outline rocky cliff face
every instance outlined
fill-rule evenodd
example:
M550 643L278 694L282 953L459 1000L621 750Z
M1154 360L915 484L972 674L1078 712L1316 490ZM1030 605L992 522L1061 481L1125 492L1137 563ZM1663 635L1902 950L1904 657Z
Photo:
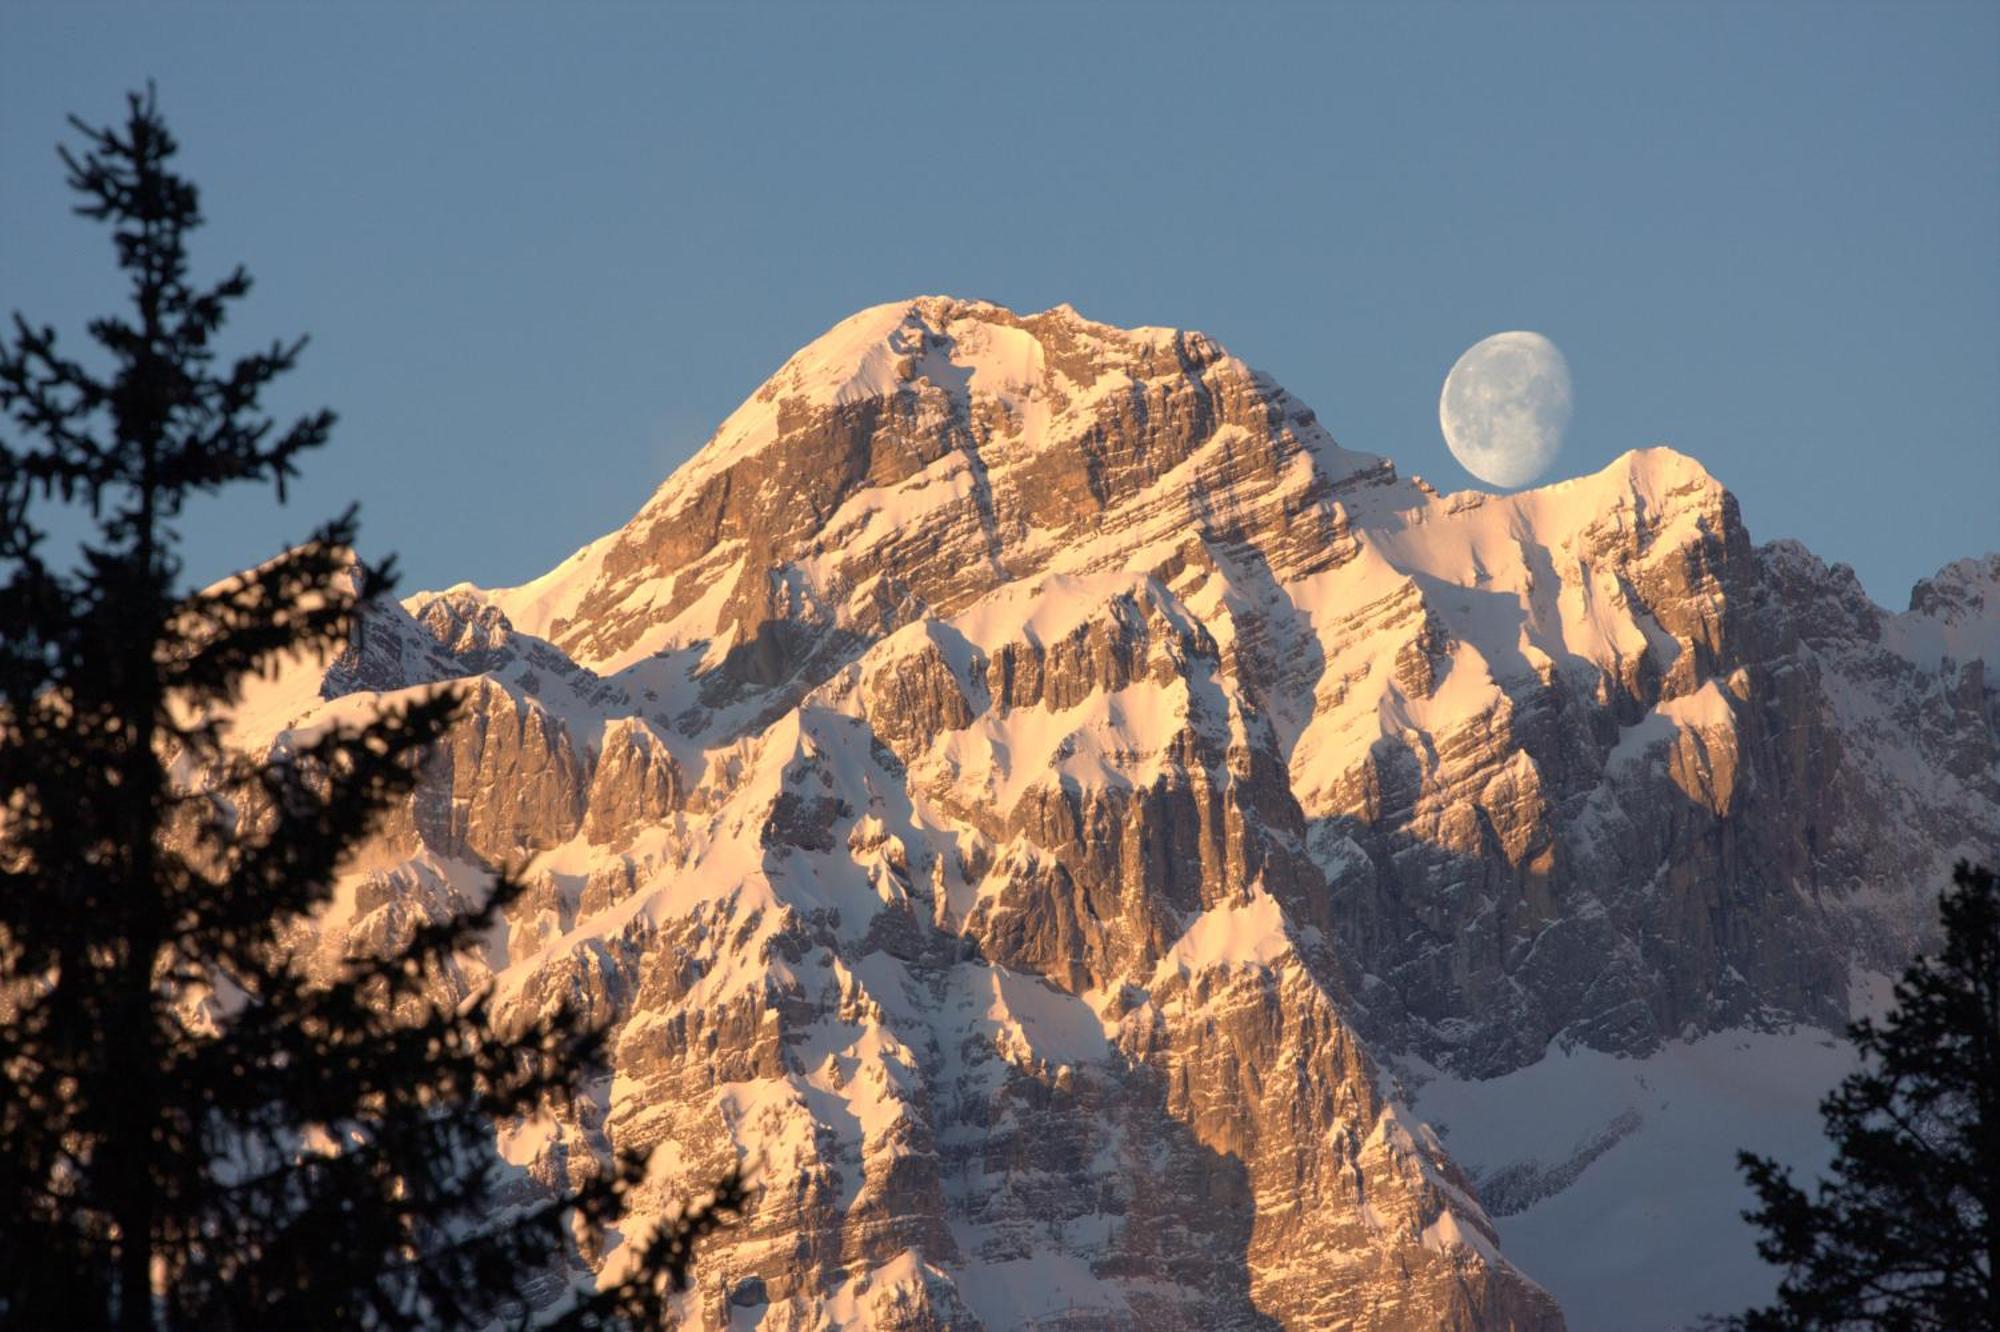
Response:
M596 1097L498 1135L528 1179L574 1178L614 1146L661 1145L653 1205L741 1160L762 1188L753 1217L708 1249L682 1316L700 1327L1559 1328L1554 1302L1501 1256L1482 1207L1433 1134L1385 1093L1368 1051L1408 1053L1475 1076L1534 1062L1553 1039L1636 1053L1689 1028L1842 1016L1849 964L1900 956L1948 859L2000 841L2000 702L1985 673L2000 621L2000 565L1953 565L1892 616L1796 545L1753 546L1732 498L1694 462L1665 449L1630 454L1598 475L1514 496L1443 495L1331 440L1304 406L1201 335L932 298L862 312L797 354L624 526L524 588L423 594L381 612L330 670L289 672L244 701L238 741L272 746L403 690L460 687L469 706L417 794L359 861L318 942L332 958L477 890L485 866L526 861L534 887L464 983L496 979L504 1021L577 997L616 1028L612 1076Z

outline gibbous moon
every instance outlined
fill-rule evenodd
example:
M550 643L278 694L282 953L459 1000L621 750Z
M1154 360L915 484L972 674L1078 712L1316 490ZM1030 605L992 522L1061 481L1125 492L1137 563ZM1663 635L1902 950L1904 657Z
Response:
M1565 357L1548 338L1528 330L1497 333L1475 344L1458 359L1445 379L1439 406L1441 428L1452 454L1472 475L1493 486L1520 487L1542 474L1559 453L1572 411L1571 381Z

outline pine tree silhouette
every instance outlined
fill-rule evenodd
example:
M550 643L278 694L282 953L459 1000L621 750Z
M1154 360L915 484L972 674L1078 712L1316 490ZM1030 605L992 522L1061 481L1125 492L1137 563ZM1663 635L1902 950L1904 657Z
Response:
M1946 943L1938 958L1919 957L1895 987L1895 1005L1880 1024L1864 1019L1848 1029L1865 1062L1821 1103L1825 1131L1838 1150L1831 1174L1810 1198L1776 1161L1741 1152L1738 1159L1762 1206L1745 1217L1765 1232L1757 1247L1764 1259L1786 1269L1775 1304L1731 1318L1725 1325L1762 1332L1784 1329L1880 1329L1884 1332L1963 1332L2000 1327L2000 1039L2000 898L1992 871L1959 863L1952 888L1940 900Z
M240 483L274 483L280 503L301 455L326 443L335 418L323 411L280 429L258 406L263 389L297 363L303 339L218 365L214 338L251 281L240 268L210 287L190 281L185 239L201 222L196 188L168 167L176 149L151 94L133 96L122 130L74 123L84 143L61 154L82 215L111 225L132 308L88 326L112 370L101 378L19 317L0 355L0 401L16 438L0 438L0 1091L0 1326L27 1328L211 1329L445 1327L529 1322L528 1295L584 1238L600 1239L645 1171L642 1157L623 1156L569 1195L498 1209L492 1121L570 1094L599 1056L600 1036L569 1013L502 1038L490 1032L484 997L454 1004L439 980L521 889L503 874L477 910L419 925L391 955L348 958L338 977L311 979L286 943L329 901L341 861L387 806L414 789L421 755L451 722L456 699L442 691L264 757L231 752L220 724L247 679L290 654L342 651L392 574L355 563L353 510L279 558L202 593L181 591L174 524L188 499ZM693 1244L743 1207L744 1189L733 1175L677 1223L631 1241L639 1253L622 1284L556 1301L551 1321L571 1328L654 1323L688 1271ZM35 515L56 504L88 507L93 533L75 560L50 559Z

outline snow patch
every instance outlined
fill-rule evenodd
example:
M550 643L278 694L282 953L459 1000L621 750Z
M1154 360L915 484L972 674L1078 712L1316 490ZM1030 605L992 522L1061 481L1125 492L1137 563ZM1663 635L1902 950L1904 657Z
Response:
M1521 1163L1556 1166L1622 1117L1637 1116L1640 1125L1587 1164L1571 1184L1514 1215L1493 1218L1507 1258L1557 1296L1574 1332L1667 1332L1688 1326L1705 1313L1731 1312L1770 1297L1778 1275L1755 1255L1755 1233L1739 1214L1754 1201L1735 1164L1738 1149L1774 1156L1811 1175L1831 1159L1817 1113L1818 1100L1855 1066L1851 1046L1823 1032L1801 1029L1784 1033L1729 1031L1670 1045L1644 1060L1554 1047L1538 1063L1486 1082L1452 1078L1409 1058L1399 1061L1415 1110L1439 1130L1452 1157L1479 1180Z
M1247 901L1219 905L1200 912L1156 967L1154 985L1176 974L1183 978L1221 967L1270 966L1293 950L1283 911L1275 897L1256 886Z

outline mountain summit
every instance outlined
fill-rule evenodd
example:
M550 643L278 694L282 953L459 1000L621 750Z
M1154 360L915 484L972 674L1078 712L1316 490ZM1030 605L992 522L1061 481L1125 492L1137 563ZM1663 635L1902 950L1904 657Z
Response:
M1333 441L1305 406L1202 335L930 297L860 312L796 354L625 525L519 589L461 586L385 609L330 669L290 672L243 703L237 742L274 747L398 692L458 683L472 701L418 793L357 865L314 945L329 951L392 937L478 884L486 866L525 861L535 888L461 983L497 982L504 1016L578 999L615 1028L613 1073L598 1097L498 1131L521 1184L590 1172L611 1148L667 1143L655 1201L746 1159L763 1190L751 1219L703 1254L690 1327L1559 1328L1555 1301L1504 1257L1477 1191L1377 1061L1480 1079L1533 1065L1554 1047L1644 1055L1687 1033L1844 1018L1850 969L1901 961L1943 862L2000 832L1999 707L1980 658L2000 607L1984 565L1953 566L1893 616L1794 543L1752 544L1733 499L1695 460L1663 448L1629 453L1595 475L1511 496L1439 493ZM1588 1159L1535 1176L1534 1197L1567 1186Z
M597 672L614 672L667 648L699 641L727 654L727 676L739 684L772 685L812 668L804 630L813 626L872 636L905 621L954 611L1001 585L1051 566L1074 564L1079 537L1130 529L1088 558L1102 564L1133 543L1169 539L1183 512L1179 494L1197 487L1218 502L1250 505L1272 489L1285 491L1383 467L1381 460L1340 451L1301 404L1200 334L1161 329L1123 330L1085 320L1066 306L1025 318L989 304L930 297L863 310L800 351L725 421L708 444L672 476L624 528L586 547L541 580L489 597L522 630L544 636Z

